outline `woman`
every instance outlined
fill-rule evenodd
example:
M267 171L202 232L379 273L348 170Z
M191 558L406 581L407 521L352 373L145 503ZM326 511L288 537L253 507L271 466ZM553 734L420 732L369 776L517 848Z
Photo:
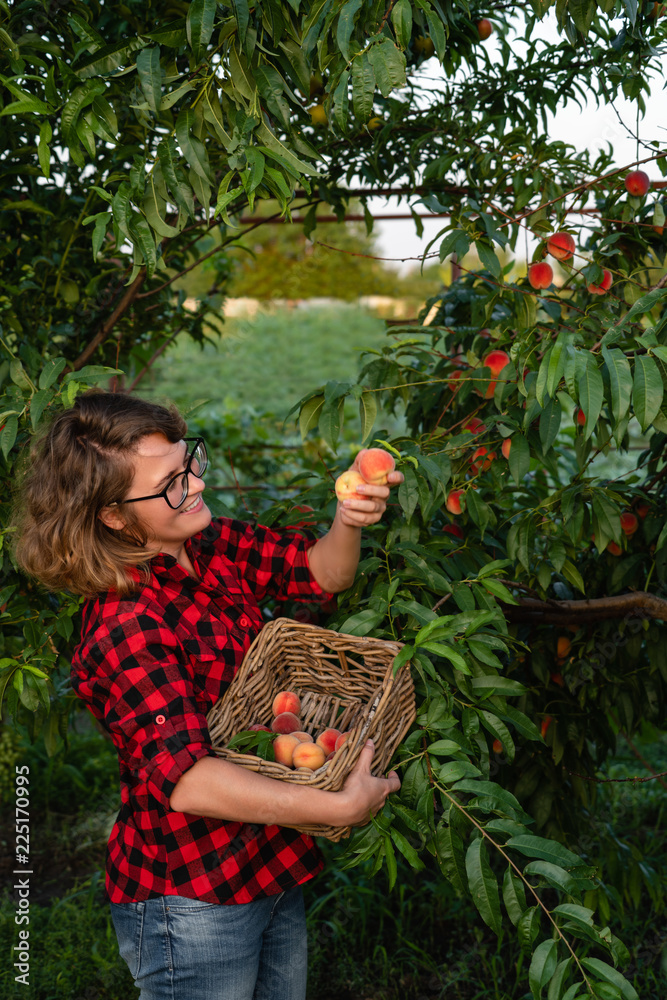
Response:
M202 497L207 459L203 440L187 438L185 421L177 412L125 394L89 390L55 418L33 449L20 490L16 554L21 566L48 587L84 595L82 634L73 659L72 685L110 735L119 755L121 808L107 845L106 888L120 949L144 1000L299 1000L305 997L306 965L305 917L301 886L324 867L313 839L290 828L301 824L358 825L367 821L401 785L394 771L385 779L371 776L372 742L366 748L339 793L276 781L216 757L211 748L205 715L226 689L264 621L259 605L266 599L322 600L351 585L360 555L360 528L380 520L390 488L367 485L364 499L340 502L330 531L316 541L293 531L281 532L211 515ZM392 473L390 482L402 482L401 473Z

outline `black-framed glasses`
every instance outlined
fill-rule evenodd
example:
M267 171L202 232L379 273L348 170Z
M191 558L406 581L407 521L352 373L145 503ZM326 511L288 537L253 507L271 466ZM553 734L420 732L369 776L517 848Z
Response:
M163 498L172 509L178 509L186 500L189 490L189 475L191 471L198 479L203 476L208 464L207 452L203 438L184 438L185 443L195 442L188 458L185 470L172 478L160 492L152 495L129 499L109 505L114 506L151 499Z

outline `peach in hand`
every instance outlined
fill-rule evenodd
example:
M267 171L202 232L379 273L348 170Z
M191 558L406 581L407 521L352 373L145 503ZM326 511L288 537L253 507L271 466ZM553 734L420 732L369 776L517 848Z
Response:
M392 455L384 449L380 448L362 449L355 463L359 472L366 482L377 485L387 485L387 474L395 470L395 461Z
M271 724L271 731L282 734L289 734L300 730L301 722L297 716L290 712L283 712L274 718Z
M360 473L354 469L350 469L343 473L336 479L335 486L335 490L338 500L342 501L346 499L356 498L359 499L364 498L362 494L357 493L357 487L366 483L366 481Z
M293 767L293 753L296 747L300 745L299 740L290 734L279 734L273 742L273 746L275 761L285 766L289 767Z
M326 755L323 749L315 743L305 742L297 745L293 752L292 763L295 768L301 767L305 767L315 771L325 763Z
M335 748L337 740L341 735L340 731L334 728L328 728L321 732L315 741L316 745L320 746L324 750L325 754L331 753Z
M291 691L286 690L278 693L275 697L272 704L272 713L274 717L286 712L292 713L298 717L300 711L301 705L299 697Z

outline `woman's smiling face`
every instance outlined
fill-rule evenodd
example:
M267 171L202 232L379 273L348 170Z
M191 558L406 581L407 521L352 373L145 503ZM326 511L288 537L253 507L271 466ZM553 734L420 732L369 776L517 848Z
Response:
M148 546L179 558L185 541L208 526L211 520L211 512L203 500L204 481L190 472L188 479L188 497L178 509L172 509L163 497L144 500L134 505L134 512L149 535ZM148 435L139 442L133 457L134 474L132 484L124 500L151 495L162 491L170 479L185 471L188 457L188 445L182 440L176 443L169 442L163 435L157 433Z

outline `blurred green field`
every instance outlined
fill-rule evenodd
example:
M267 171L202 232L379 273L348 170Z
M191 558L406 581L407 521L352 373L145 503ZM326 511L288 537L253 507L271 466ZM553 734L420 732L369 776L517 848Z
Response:
M158 361L136 389L140 394L161 401L166 397L185 409L206 398L216 407L235 409L248 405L257 411L270 412L281 420L301 397L329 380L355 380L361 365L360 352L367 348L380 349L388 342L384 321L354 305L339 303L334 307L282 310L261 310L254 319L229 318L224 324L222 335L203 349L185 337L177 341L172 349Z

